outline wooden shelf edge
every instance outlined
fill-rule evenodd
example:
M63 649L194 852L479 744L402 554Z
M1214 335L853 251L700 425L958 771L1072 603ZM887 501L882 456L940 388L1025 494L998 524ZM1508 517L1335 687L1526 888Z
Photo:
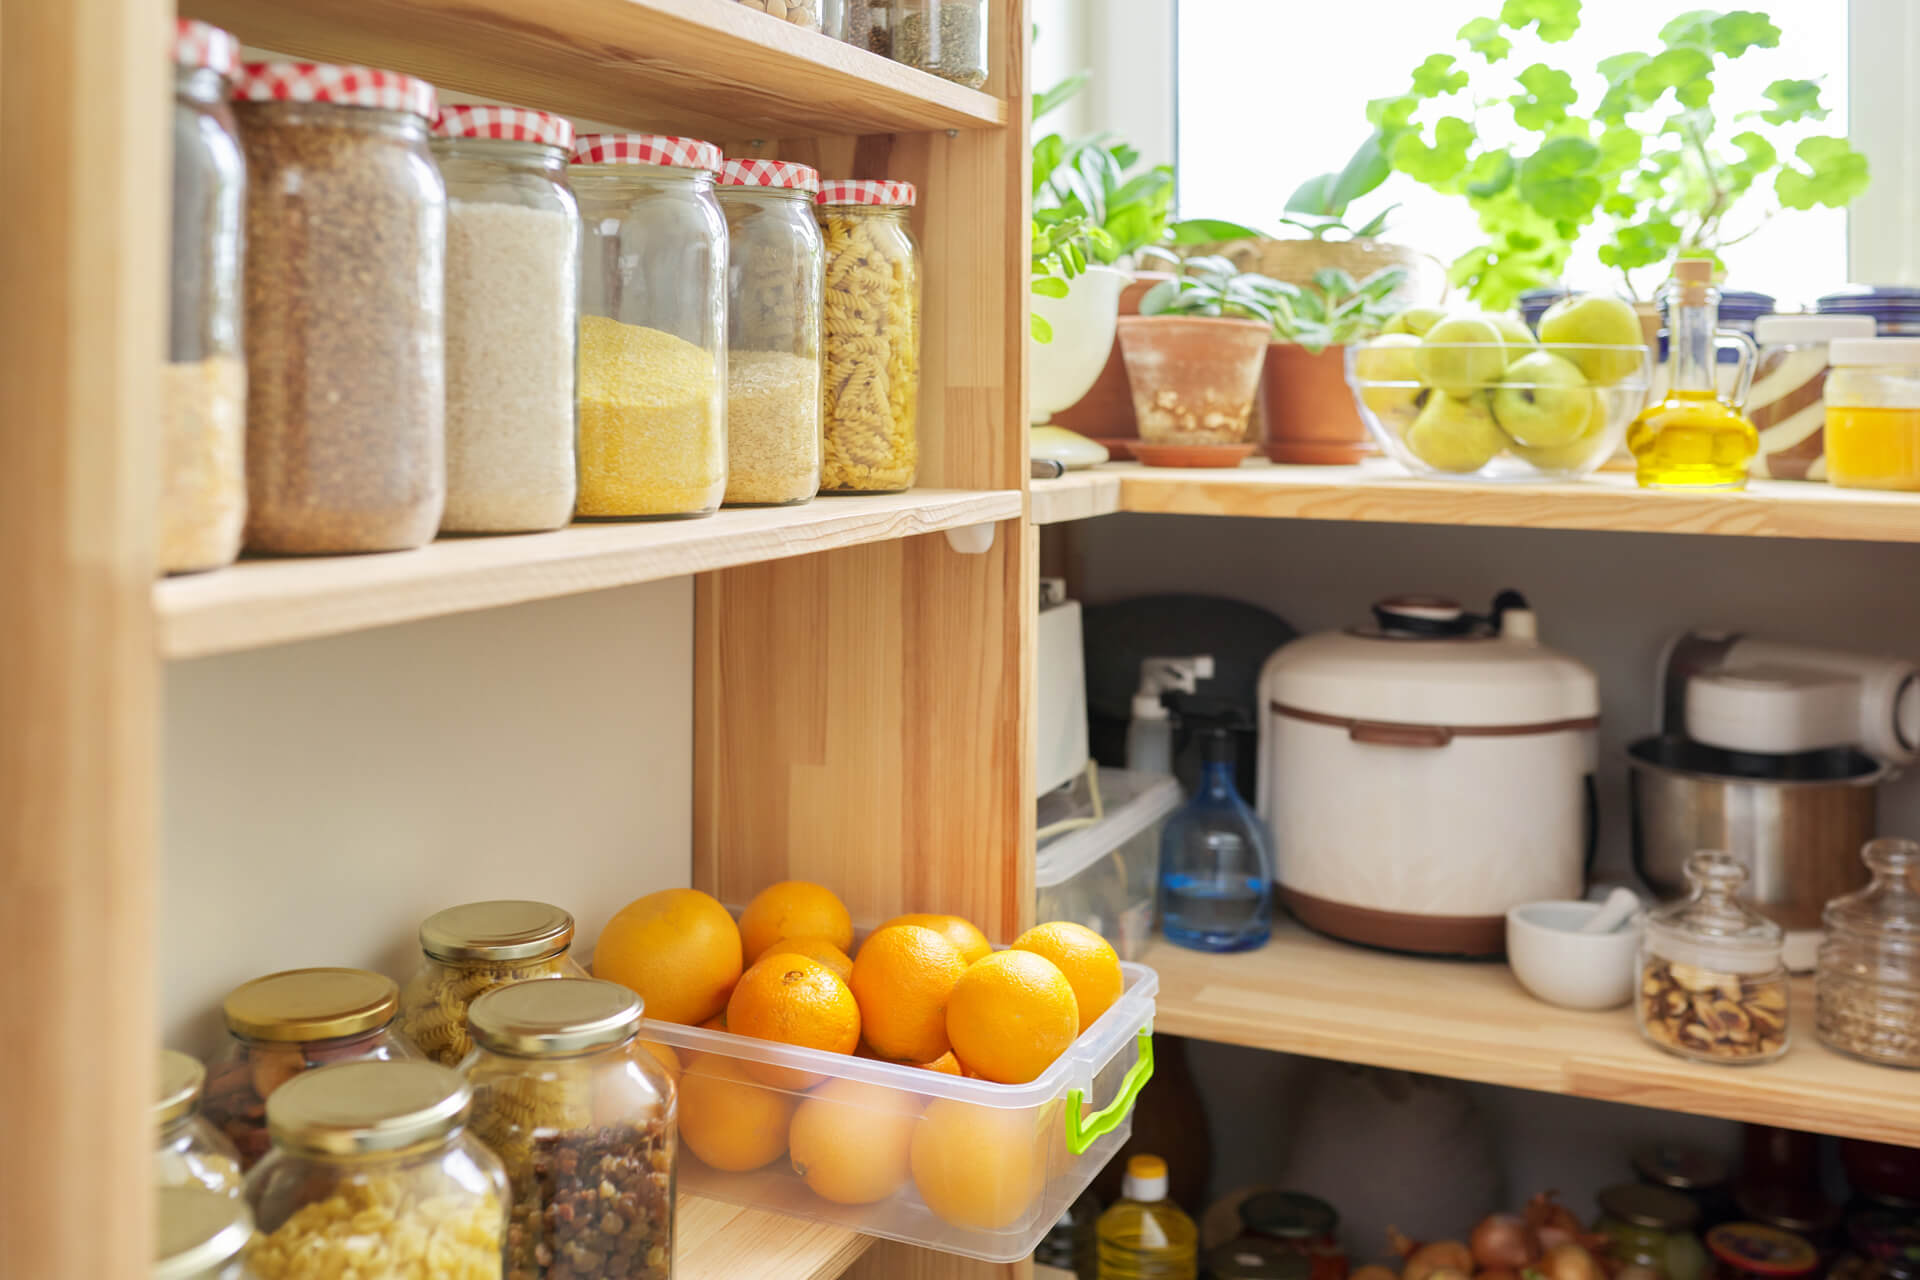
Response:
M1121 511L1122 480L1118 474L1090 470L1073 472L1059 478L1030 481L1029 519L1035 526L1074 521Z
M683 1280L742 1280L753 1276L785 1280L835 1280L867 1251L873 1239L842 1228L742 1207L683 1193L677 1201L675 1274Z

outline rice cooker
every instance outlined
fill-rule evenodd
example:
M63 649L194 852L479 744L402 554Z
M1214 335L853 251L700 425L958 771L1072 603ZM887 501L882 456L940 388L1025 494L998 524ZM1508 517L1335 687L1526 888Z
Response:
M1291 913L1314 930L1354 942L1410 952L1484 957L1504 951L1504 913L1517 903L1581 897L1596 833L1594 787L1598 710L1597 680L1589 667L1538 643L1536 618L1519 592L1507 591L1484 617L1435 597L1401 596L1377 602L1373 625L1307 636L1276 651L1261 677L1258 807L1274 834L1278 889Z

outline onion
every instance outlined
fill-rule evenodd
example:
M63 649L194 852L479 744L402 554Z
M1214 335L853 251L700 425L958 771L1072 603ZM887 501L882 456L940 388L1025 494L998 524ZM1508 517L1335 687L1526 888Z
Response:
M1477 1271L1471 1280L1521 1280L1521 1273L1510 1269L1502 1268L1489 1268Z
M1545 1280L1604 1280L1604 1274L1592 1254L1582 1245L1570 1242L1556 1245L1546 1251L1535 1268Z
M1486 1216L1473 1230L1470 1239L1470 1251L1479 1268L1516 1272L1530 1265L1541 1255L1541 1244L1533 1228L1524 1218L1512 1214L1497 1213Z
M1399 1280L1398 1274L1390 1268L1379 1264L1370 1264L1353 1271L1346 1280Z
M1649 1267L1639 1264L1629 1264L1615 1273L1614 1280L1661 1280L1660 1273Z
M1442 1277L1441 1280L1465 1280L1475 1269L1473 1255L1466 1245L1458 1241L1447 1240L1422 1244L1407 1257L1401 1273L1401 1280L1432 1280L1440 1272L1458 1273L1456 1277Z

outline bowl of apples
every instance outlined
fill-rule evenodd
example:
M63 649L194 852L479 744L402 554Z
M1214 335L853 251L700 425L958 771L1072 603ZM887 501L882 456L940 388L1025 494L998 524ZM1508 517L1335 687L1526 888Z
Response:
M1593 473L1618 449L1631 421L1645 405L1650 379L1650 350L1642 344L1639 318L1627 302L1605 295L1581 295L1563 299L1542 316L1537 335L1518 316L1415 306L1392 318L1380 338L1347 347L1347 376L1367 426L1386 452L1414 474L1491 481L1574 480Z

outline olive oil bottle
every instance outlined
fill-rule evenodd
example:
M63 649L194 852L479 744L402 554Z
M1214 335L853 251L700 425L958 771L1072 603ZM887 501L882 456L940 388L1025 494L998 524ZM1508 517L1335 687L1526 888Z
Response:
M1746 339L1740 390L1731 403L1719 395L1716 380L1718 291L1712 284L1712 261L1700 258L1677 259L1665 292L1668 339L1668 389L1664 398L1641 411L1629 428L1626 441L1636 461L1638 484L1651 488L1743 488L1759 442L1756 427L1737 408L1751 375L1754 351Z

